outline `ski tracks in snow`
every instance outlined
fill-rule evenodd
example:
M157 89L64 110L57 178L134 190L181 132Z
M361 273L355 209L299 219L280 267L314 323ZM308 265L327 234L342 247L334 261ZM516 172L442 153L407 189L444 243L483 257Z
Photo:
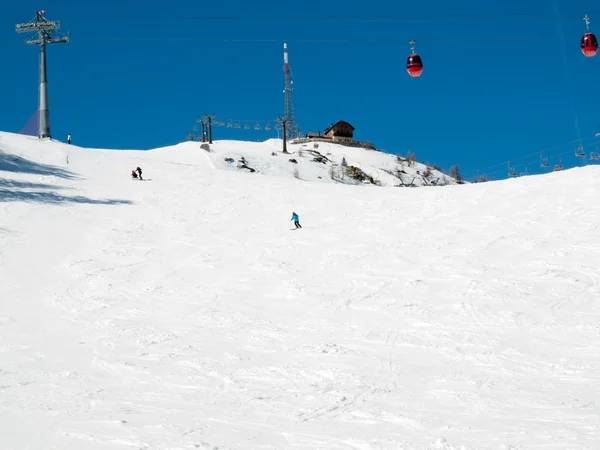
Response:
M8 438L9 444L28 442L32 448L131 449L340 449L497 450L593 448L600 438L597 404L600 367L598 339L599 256L595 181L585 180L589 208L571 207L572 197L561 193L552 181L526 197L510 183L416 190L343 188L257 179L256 174L218 173L205 160L223 163L218 153L206 154L190 143L189 149L146 156L153 183L114 182L109 188L130 189L137 202L125 211L76 206L42 218L69 235L54 246L40 227L18 229L25 255L36 254L20 273L5 261L3 268L29 282L30 264L52 275L36 280L42 288L35 290L23 283L22 305L6 304L0 319L0 351L8 363L0 369L1 419L7 430L22 430ZM289 214L296 209L306 227L297 233L288 233ZM108 188L103 180L94 179L95 196ZM129 165L137 153L121 161ZM49 302L53 308L34 310Z

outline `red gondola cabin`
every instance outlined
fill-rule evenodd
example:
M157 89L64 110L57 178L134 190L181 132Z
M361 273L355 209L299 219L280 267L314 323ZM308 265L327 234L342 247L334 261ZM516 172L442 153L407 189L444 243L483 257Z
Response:
M583 54L587 57L595 56L598 51L598 43L597 39L595 35L591 33L586 33L582 36L581 43L581 49Z
M423 64L421 59L418 54L413 53L408 56L407 62L407 71L411 77L418 77L421 75L423 68Z

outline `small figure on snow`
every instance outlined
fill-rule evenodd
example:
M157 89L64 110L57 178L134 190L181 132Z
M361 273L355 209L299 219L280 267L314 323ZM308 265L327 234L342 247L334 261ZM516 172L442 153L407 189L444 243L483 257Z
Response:
M70 146L71 142L71 135L69 132L68 137L68 143Z
M299 218L297 214L294 211L291 219L296 227L296 229L301 228L303 228L302 227L299 222Z
M132 178L137 179L138 177L137 173L134 171L136 170L132 170L131 174Z
M139 176L139 179L142 180L143 180L142 175L142 169L139 167L137 167L136 170Z

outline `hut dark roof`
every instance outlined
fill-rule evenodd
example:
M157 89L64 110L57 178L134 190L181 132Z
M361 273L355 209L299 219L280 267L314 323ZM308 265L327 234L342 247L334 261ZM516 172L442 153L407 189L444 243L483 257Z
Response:
M355 130L355 126L354 128L352 125L345 121L338 121L338 122L332 125L324 131L324 134L326 134L331 130L339 125L345 125L349 126L352 130Z

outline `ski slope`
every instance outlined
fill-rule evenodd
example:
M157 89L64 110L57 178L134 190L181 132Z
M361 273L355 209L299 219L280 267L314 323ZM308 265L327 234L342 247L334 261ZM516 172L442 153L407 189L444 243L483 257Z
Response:
M349 185L327 178L328 168L303 158L297 165L278 163L295 156L269 153L278 143L218 142L208 152L191 142L149 151L92 150L0 132L0 448L9 450L252 449L411 449L468 450L597 449L600 443L600 234L598 194L600 168L594 166L492 183L408 189ZM384 154L349 149L347 163L380 168ZM291 211L297 211L304 229L291 232ZM139 165L146 181L132 180L128 173ZM236 168L242 155L257 172ZM343 155L333 147L335 161Z

